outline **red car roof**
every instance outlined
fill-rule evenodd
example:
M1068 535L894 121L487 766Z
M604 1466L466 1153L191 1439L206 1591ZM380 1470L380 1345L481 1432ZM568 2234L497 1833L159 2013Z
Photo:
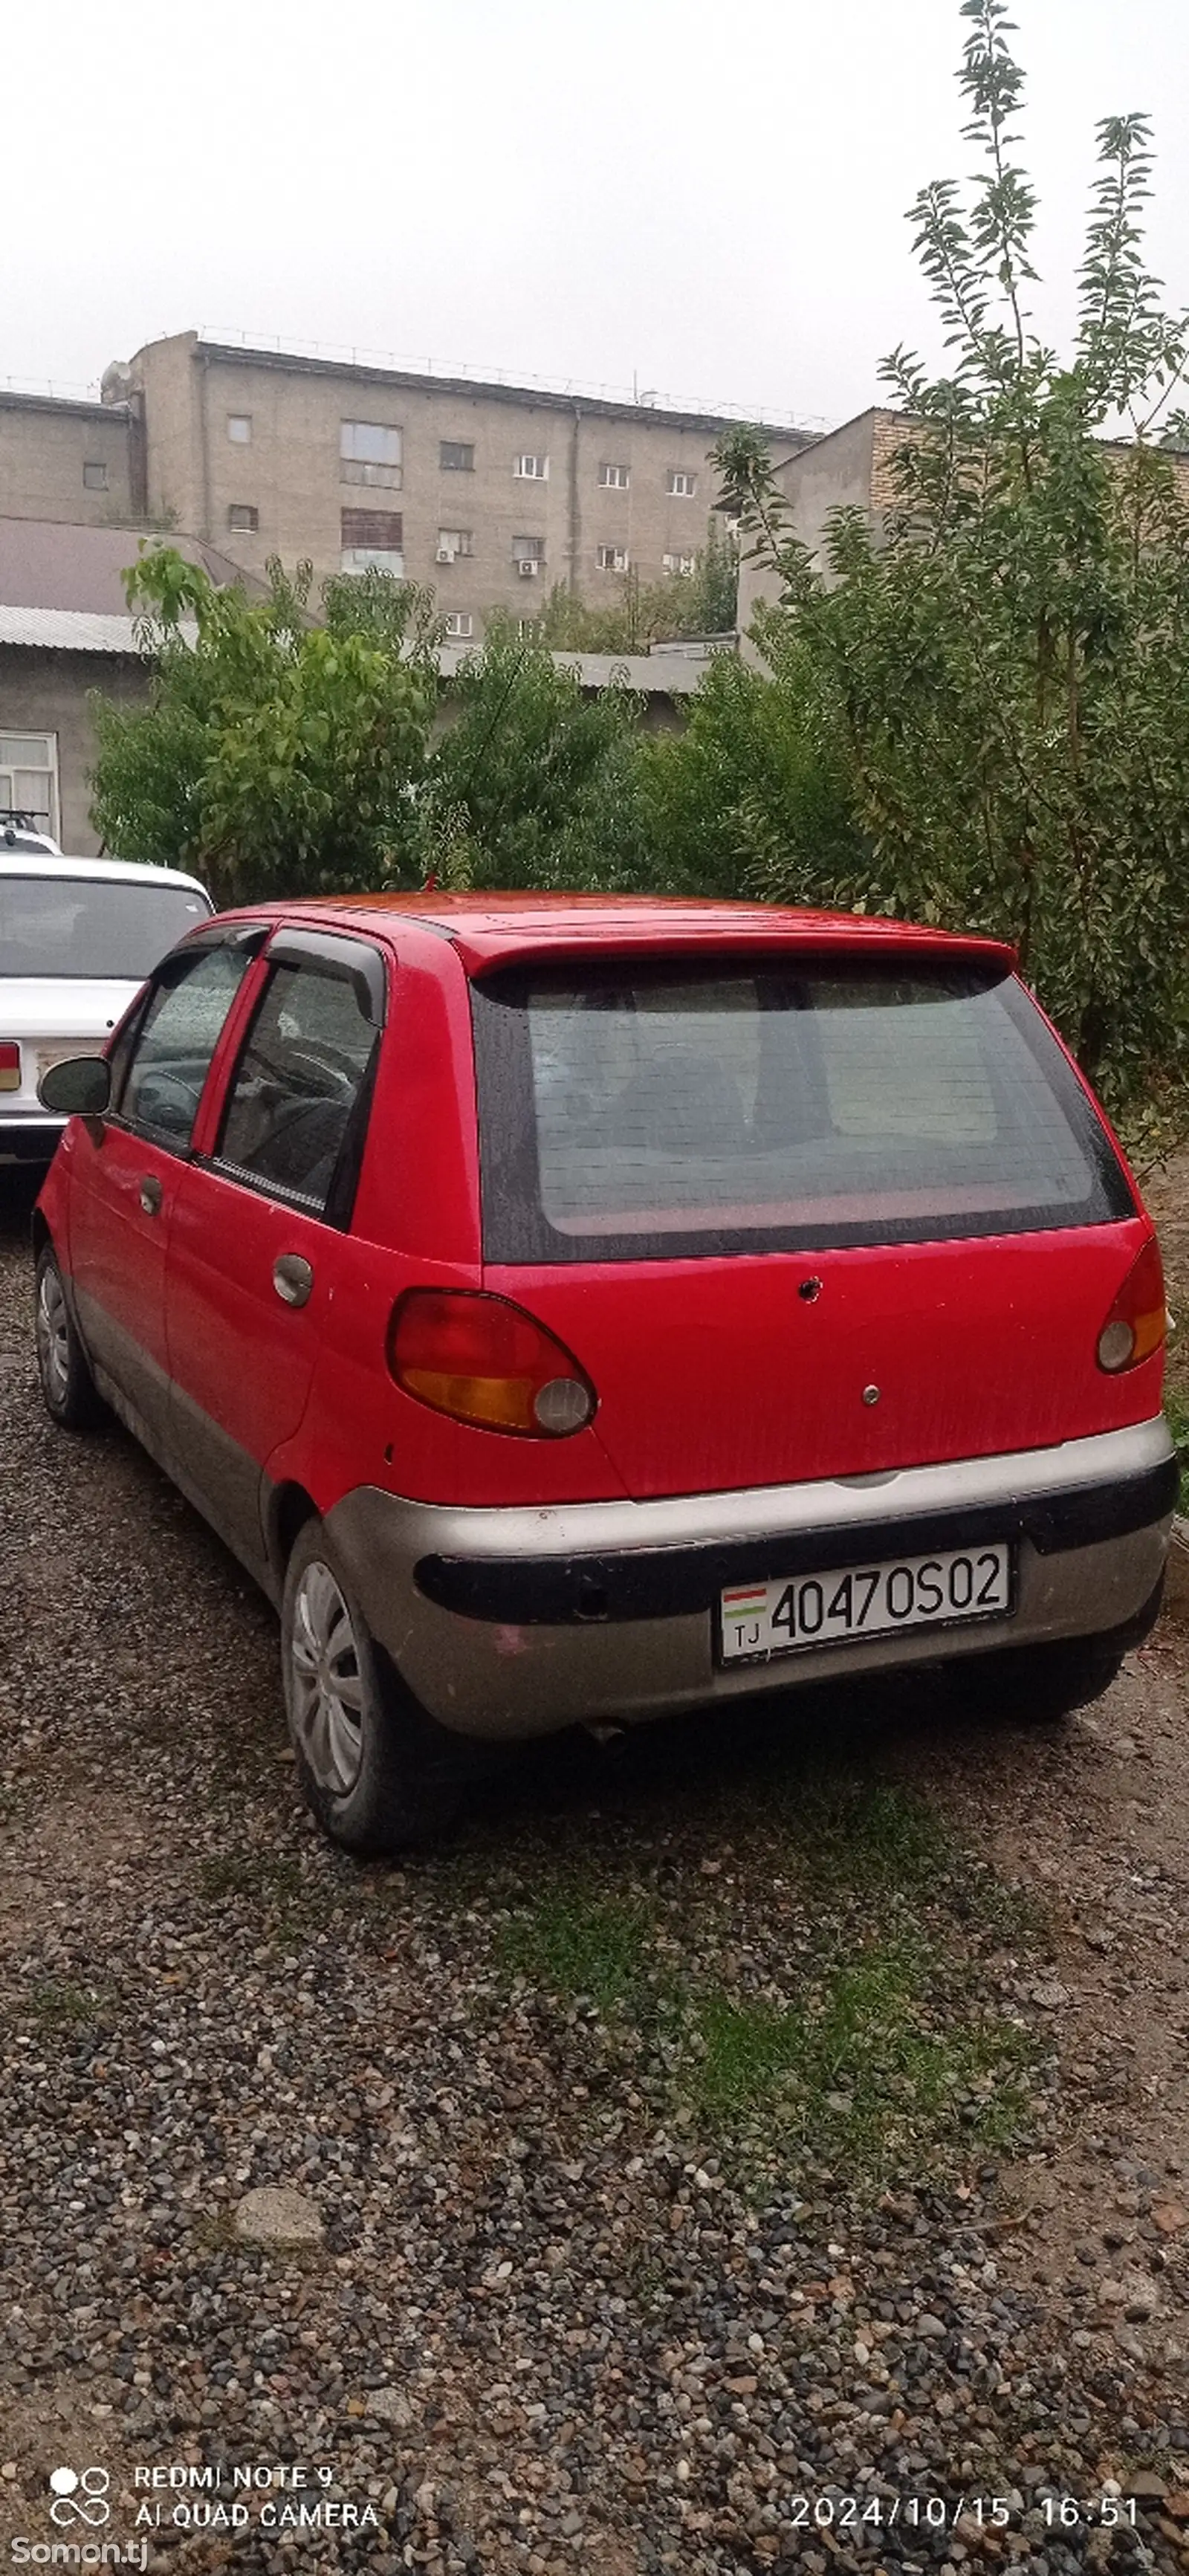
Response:
M536 954L602 948L612 954L687 953L724 946L781 949L786 947L960 953L1013 968L1016 954L1007 943L879 917L742 902L634 895L439 892L418 894L364 893L242 908L258 919L262 912L290 919L330 917L376 933L385 922L415 921L446 935L470 971Z

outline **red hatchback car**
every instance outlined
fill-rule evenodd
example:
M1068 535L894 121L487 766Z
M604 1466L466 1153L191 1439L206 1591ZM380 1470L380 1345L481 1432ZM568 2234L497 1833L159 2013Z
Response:
M36 1212L38 1361L50 1414L74 1428L107 1400L279 1605L287 1715L307 1797L328 1832L357 1853L389 1849L439 1827L479 1746L587 1722L628 1721L829 1676L955 1659L1051 1710L1094 1696L1156 1615L1177 1473L1161 1406L1164 1291L1154 1230L1093 1098L999 945L878 921L729 904L568 898L381 896L245 909L191 933L154 974L100 1061L54 1068L45 1105L74 1111Z

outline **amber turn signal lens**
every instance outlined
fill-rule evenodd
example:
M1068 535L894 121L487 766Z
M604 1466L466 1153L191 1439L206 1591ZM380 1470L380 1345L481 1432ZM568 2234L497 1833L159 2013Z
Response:
M1156 1235L1150 1237L1126 1277L1100 1333L1097 1346L1098 1365L1107 1373L1118 1374L1133 1368L1154 1354L1164 1342L1167 1327L1162 1262Z
M406 1292L394 1309L388 1333L388 1365L397 1384L415 1399L454 1419L478 1427L538 1438L563 1438L583 1428L593 1417L597 1400L591 1383L563 1344L523 1308L487 1292L417 1289Z

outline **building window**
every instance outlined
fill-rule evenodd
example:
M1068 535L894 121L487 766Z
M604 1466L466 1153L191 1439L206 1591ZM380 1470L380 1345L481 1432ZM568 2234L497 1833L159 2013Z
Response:
M526 581L538 577L544 563L544 539L537 536L514 536L512 542L512 564L518 576Z
M340 478L341 482L376 488L400 488L402 481L402 434L400 429L386 424L344 420L340 424Z
M107 462L102 461L86 461L83 465L83 485L85 489L97 491L106 491L109 487Z
M26 816L31 827L55 838L59 837L59 809L56 735L5 734L0 729L0 826L15 815Z
M401 514L386 511L343 508L340 514L341 536L341 565L344 572L355 573L377 568L403 577L403 522Z
M259 514L257 506L240 503L228 505L227 522L230 531L242 533L257 533L259 526Z
M440 470L447 471L474 472L474 450L473 443L444 440L440 442Z
M610 544L600 544L595 551L598 570L616 573L626 573L630 567L630 559L628 551L623 547Z
M472 638L474 631L474 620L472 614L455 610L447 613L445 620L445 633L448 639L466 640Z
M522 617L517 620L517 629L519 638L523 641L531 640L539 634L540 628L540 622L538 618Z
M697 558L695 553L684 553L666 552L662 558L663 571L668 575L687 577L694 575L697 567Z
M453 563L460 556L470 557L474 551L473 531L439 528L436 555L436 559L439 564Z
M624 464L603 462L599 467L599 483L604 488L626 490L630 487L630 468Z
M695 473L679 469L669 469L667 475L667 492L670 497L695 497L697 480Z
M250 415L228 415L226 423L228 441L237 444L250 444L252 439L252 419Z
M547 455L521 454L514 459L513 472L515 478L536 481L548 480L549 468L549 460Z

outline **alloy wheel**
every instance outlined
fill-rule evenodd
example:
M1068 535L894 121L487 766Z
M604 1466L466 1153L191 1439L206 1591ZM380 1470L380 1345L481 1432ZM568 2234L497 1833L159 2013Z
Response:
M68 1388L70 1361L69 1320L63 1288L56 1268L47 1261L38 1279L35 1323L37 1356L44 1386L52 1404L62 1405Z
M297 1746L320 1789L339 1797L349 1792L358 1778L363 1758L363 1684L357 1643L349 1609L335 1576L324 1562L315 1558L304 1570L295 1595L289 1644L291 1726Z

